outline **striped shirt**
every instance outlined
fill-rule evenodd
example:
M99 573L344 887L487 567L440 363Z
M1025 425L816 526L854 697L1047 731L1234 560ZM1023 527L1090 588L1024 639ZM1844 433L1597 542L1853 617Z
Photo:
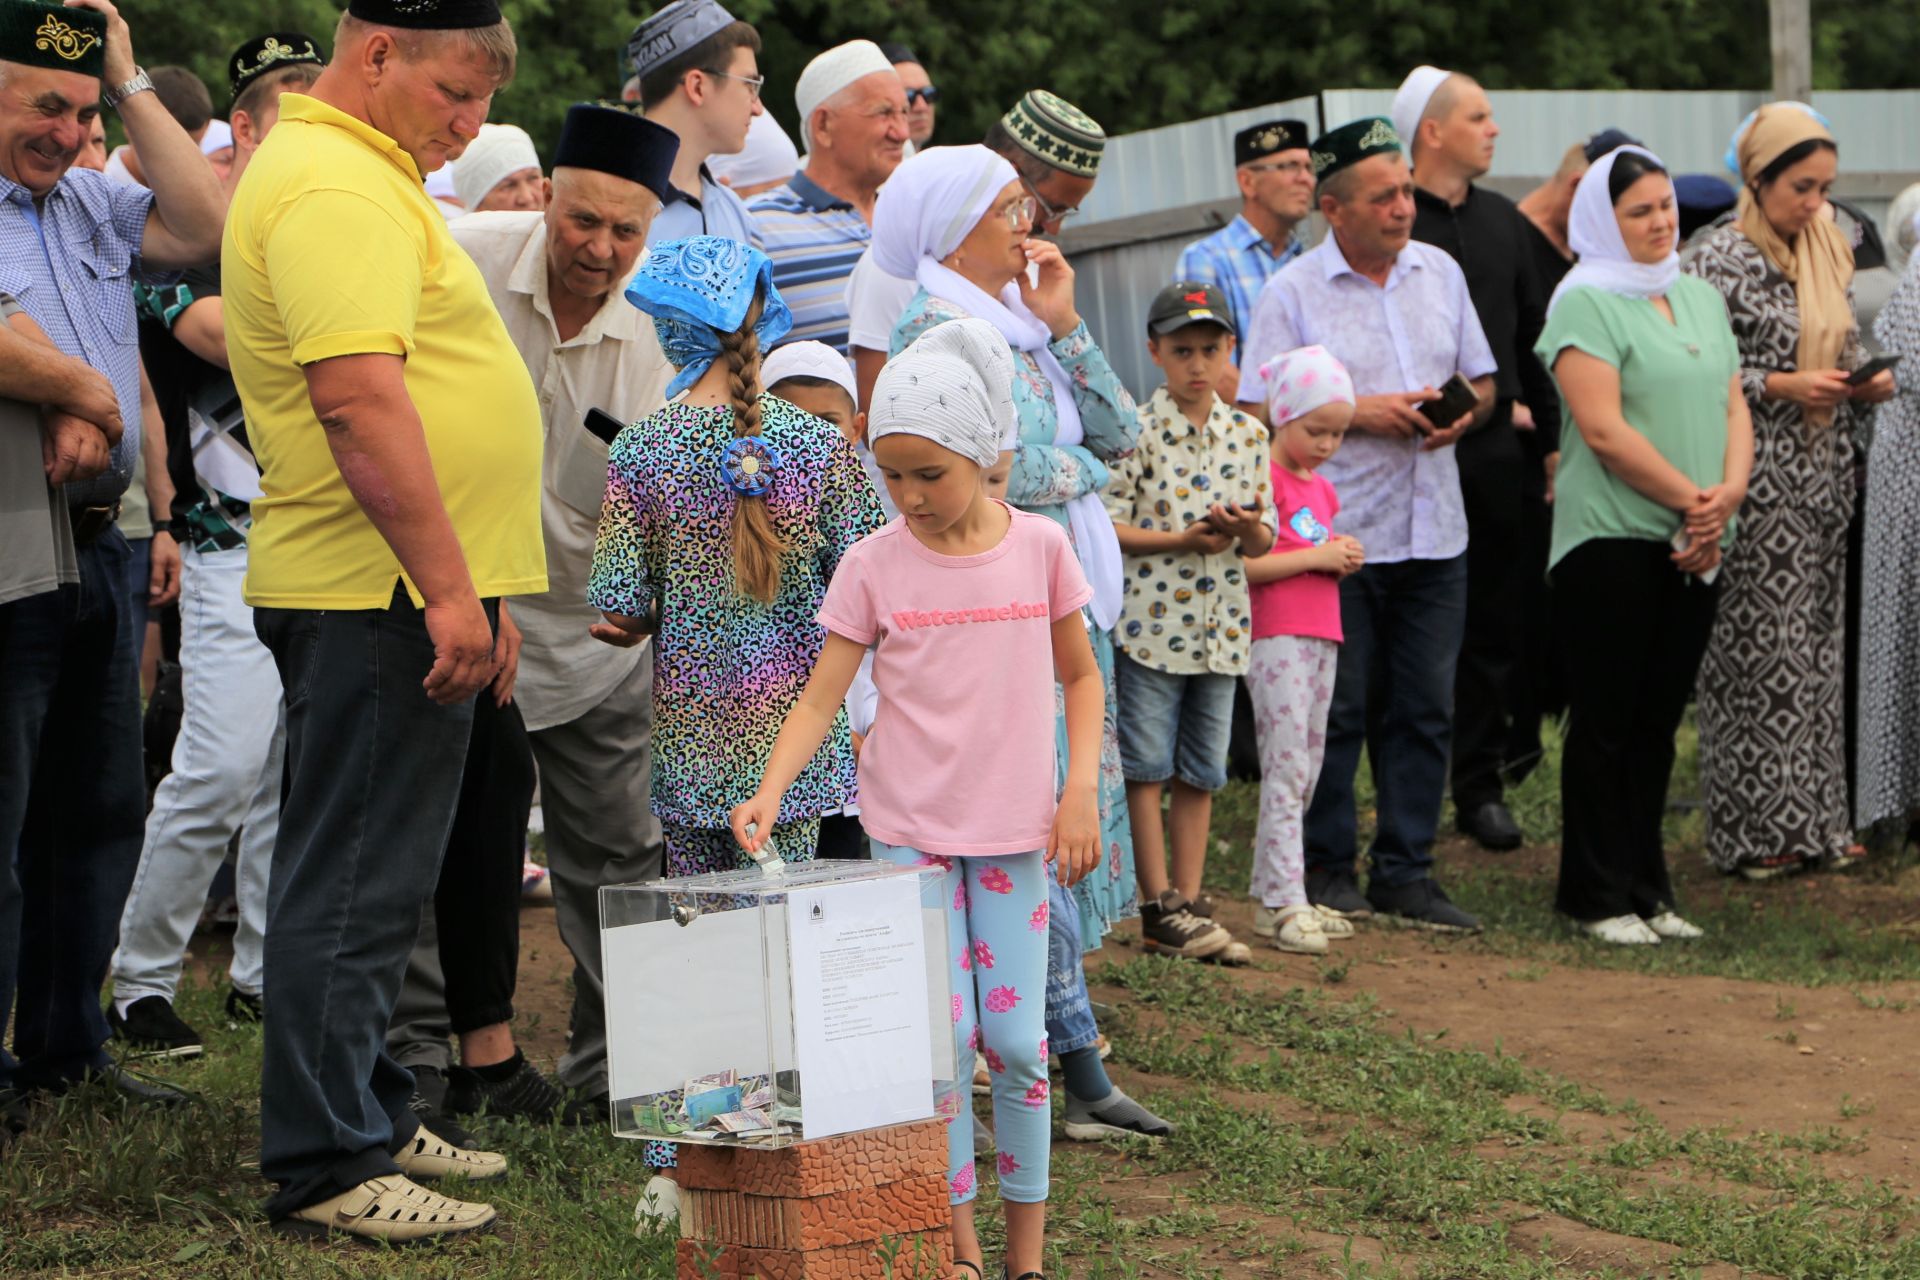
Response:
M818 340L846 354L849 340L849 317L846 294L847 281L871 239L871 228L851 204L825 191L801 172L785 184L760 195L749 204L759 245L772 261L774 284L794 314L794 326L783 342Z
M142 419L134 276L145 276L155 283L173 278L166 274L147 276L139 259L153 196L147 188L116 183L90 170L71 169L37 207L28 189L0 175L0 291L12 296L63 353L82 360L108 377L116 392L125 431L112 450L110 470L93 479L65 485L66 500L73 507L110 504L127 489L140 448Z
M1247 341L1255 304L1267 281L1289 262L1304 252L1305 245L1297 234L1291 237L1285 248L1276 253L1245 217L1238 214L1232 222L1204 239L1189 244L1180 254L1175 280L1216 285L1226 295L1237 332L1238 344L1233 354L1236 367Z

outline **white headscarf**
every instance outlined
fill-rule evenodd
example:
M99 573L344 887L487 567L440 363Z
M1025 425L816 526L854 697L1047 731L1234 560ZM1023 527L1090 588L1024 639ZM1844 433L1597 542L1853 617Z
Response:
M802 72L796 85L795 97L799 115L801 137L808 151L812 151L811 120L814 112L834 95L866 76L880 72L893 72L893 65L874 41L857 38L827 50L810 61Z
M1393 97L1390 118L1406 149L1408 161L1412 163L1414 145L1419 126L1434 93L1453 73L1428 65L1421 65L1408 74Z
M800 169L799 154L792 141L770 112L752 118L743 148L739 153L711 155L706 163L714 178L737 188L773 181L786 182Z
M1548 307L1548 314L1572 288L1591 287L1635 298L1648 298L1667 294L1680 274L1678 251L1672 248L1662 262L1650 264L1633 259L1626 246L1616 218L1609 186L1612 167L1622 154L1635 153L1665 167L1656 155L1641 147L1626 144L1595 160L1578 185L1569 218L1569 244L1579 259L1552 294Z
M937 262L952 253L989 210L996 194L1018 178L1011 162L983 145L934 147L916 154L899 165L878 194L873 221L872 254L874 265L891 277L914 280L920 260L928 257Z
M1271 423L1276 430L1283 424L1333 402L1356 403L1355 394L1350 377L1344 365L1323 346L1311 345L1282 353L1259 367L1266 384Z
M1052 351L1050 330L1022 301L1018 280L1012 281L995 298L941 262L990 211L995 195L1018 176L1008 161L982 146L932 148L900 166L882 189L876 209L873 248L875 264L890 275L910 275L931 295L953 303L971 317L990 322L1011 349L1033 356L1048 380L1056 413L1055 445L1080 445L1085 438L1071 378ZM1109 630L1117 622L1122 599L1124 564L1115 533L1098 493L1088 493L1064 505L1081 564L1094 590L1093 617L1098 625Z
M470 143L459 159L447 166L456 196L465 208L473 210L507 177L526 168L540 168L540 160L531 137L522 128L508 124L488 123L482 125L479 133Z
M875 384L868 431L870 442L901 432L926 438L986 469L994 465L1017 416L1012 397L1014 370L1010 351L993 326L983 320L967 318L943 324L927 332L884 366Z
M785 379L798 376L830 381L845 390L858 409L858 394L852 372L845 357L837 350L817 341L788 342L776 348L764 358L761 369L761 384L770 391Z

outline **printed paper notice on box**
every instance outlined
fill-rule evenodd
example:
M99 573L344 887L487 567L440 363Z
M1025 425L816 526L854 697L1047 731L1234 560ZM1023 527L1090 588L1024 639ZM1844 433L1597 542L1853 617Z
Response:
M924 931L918 878L902 877L792 892L788 901L796 1060L800 1076L805 1136L809 1139L928 1118L934 1114Z

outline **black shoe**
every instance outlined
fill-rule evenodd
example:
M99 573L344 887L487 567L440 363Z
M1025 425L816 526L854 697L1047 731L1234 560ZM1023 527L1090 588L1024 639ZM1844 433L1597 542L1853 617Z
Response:
M446 1074L436 1068L422 1066L414 1068L415 1090L409 1099L408 1106L421 1125L451 1145L466 1149L479 1149L478 1139L471 1132L455 1122L442 1108L449 1089Z
M165 997L154 995L133 1001L123 1017L114 1006L108 1008L107 1019L114 1036L124 1042L140 1056L184 1059L198 1057L204 1052L204 1043L199 1032L179 1018Z
M547 1122L555 1119L567 1102L566 1092L539 1071L521 1052L517 1051L510 1063L514 1069L502 1079L491 1079L472 1069L456 1066L449 1069L445 1111L457 1116L486 1115L502 1118Z
M1457 819L1458 830L1472 838L1488 851L1503 852L1518 849L1523 843L1523 834L1508 807L1502 801L1489 801L1460 812Z
M170 1108L186 1105L193 1100L191 1095L171 1086L140 1077L117 1065L89 1072L78 1079L61 1079L38 1085L23 1086L23 1092L59 1097L87 1088L104 1087L131 1103Z
M592 1094L582 1094L576 1091L570 1093L560 1116L560 1123L570 1126L609 1126L611 1118L610 1094L604 1091Z
M237 1025L260 1024L264 1019L264 1000L262 995L245 993L237 988L230 988L225 1005L227 1015L231 1022Z
M1423 878L1406 884L1395 886L1385 884L1376 879L1370 882L1366 896L1378 912L1403 925L1450 933L1479 933L1482 927L1476 918L1453 904L1441 888L1430 878Z
M9 1143L28 1129L29 1125L27 1101L19 1093L9 1088L0 1090L0 1152L4 1150Z
M1328 912L1350 920L1368 920L1374 915L1373 904L1360 892L1354 872L1347 870L1326 870L1310 869L1305 880L1309 902Z

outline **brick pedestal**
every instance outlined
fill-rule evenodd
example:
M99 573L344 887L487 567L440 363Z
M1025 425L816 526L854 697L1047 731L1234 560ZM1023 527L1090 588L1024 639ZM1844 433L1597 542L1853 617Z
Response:
M951 1273L951 1217L946 1179L946 1123L936 1119L774 1148L714 1147L683 1144L677 1148L681 1239L678 1246L678 1280L890 1280L942 1280ZM890 1271L879 1256L883 1243L895 1254Z

